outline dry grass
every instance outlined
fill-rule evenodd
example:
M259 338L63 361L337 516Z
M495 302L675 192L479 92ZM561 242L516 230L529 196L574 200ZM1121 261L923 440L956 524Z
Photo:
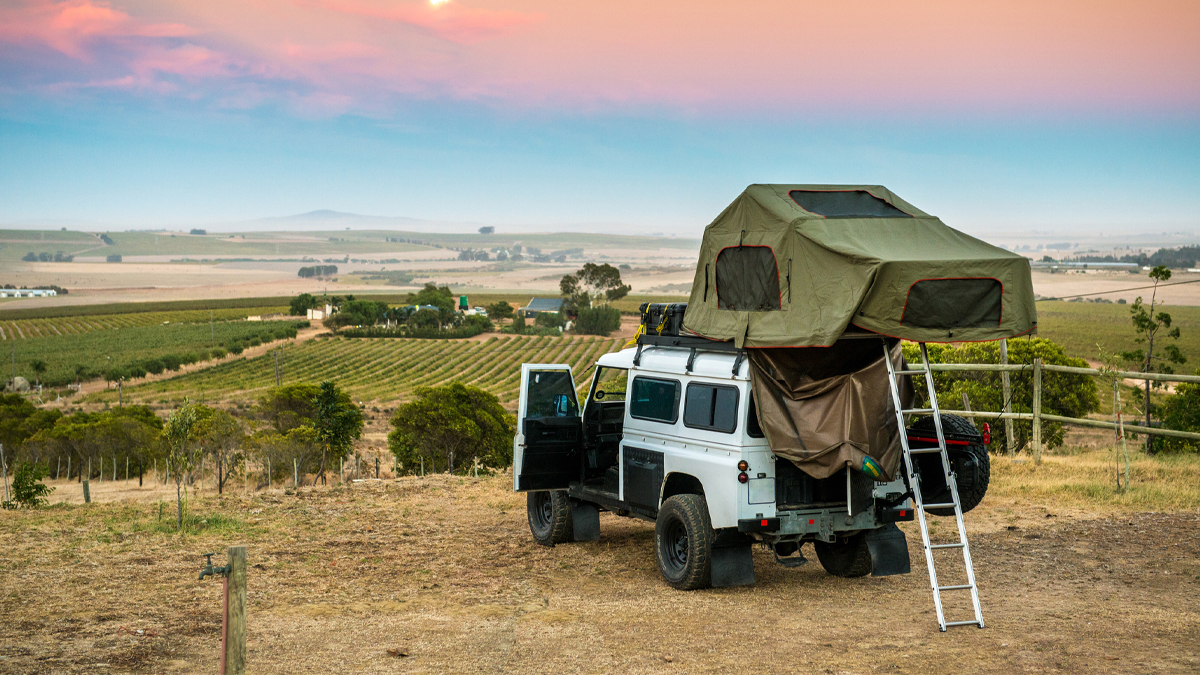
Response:
M663 584L654 565L651 524L602 515L602 541L546 548L535 545L527 533L523 496L511 493L511 476L471 479L442 476L358 483L348 487L194 498L188 528L182 536L158 520L155 502L116 502L3 513L0 524L0 672L215 672L219 638L220 584L196 581L202 553L244 543L250 550L250 664L259 673L393 672L678 673L827 673L1196 672L1200 633L1200 517L1194 497L1196 461L1144 459L1134 471L1145 478L1126 497L1085 495L1103 476L1103 458L1086 454L1050 458L1039 468L997 462L993 492L968 519L988 628L938 633L915 532L907 524L914 574L850 580L829 577L814 563L796 570L778 567L767 552L756 549L756 586L680 593ZM936 531L949 532L950 521L937 520Z

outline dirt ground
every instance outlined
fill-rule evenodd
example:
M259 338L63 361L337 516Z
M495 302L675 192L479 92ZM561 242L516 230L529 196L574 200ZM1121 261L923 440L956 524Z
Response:
M249 546L249 663L254 673L438 673L449 672L590 673L1147 673L1200 672L1200 512L1132 513L1109 509L1058 508L1032 499L989 498L967 517L987 627L938 631L915 529L907 523L913 574L848 580L827 576L815 560L802 568L784 569L765 550L755 549L757 585L680 593L662 583L654 561L652 524L602 514L602 541L546 548L536 545L528 534L523 496L511 493L511 474L477 479L442 476L365 482L339 487L193 498L194 531L181 536L160 520L154 501L125 501L3 513L0 522L0 673L216 673L220 636L220 582L197 580L202 554L240 543ZM939 519L937 530L947 535L952 522Z

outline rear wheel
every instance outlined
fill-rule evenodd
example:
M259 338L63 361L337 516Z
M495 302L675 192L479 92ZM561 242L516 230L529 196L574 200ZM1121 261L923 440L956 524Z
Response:
M539 544L550 546L571 541L573 536L572 506L566 492L561 490L528 492L527 497L527 511L529 524L532 535Z
M840 539L832 543L820 541L813 542L818 559L825 570L832 575L846 578L861 577L871 573L873 565L866 539L866 532L862 532Z
M680 590L692 590L711 586L711 555L714 536L705 499L702 495L683 494L670 497L664 502L656 520L655 535L656 555L661 574L670 586Z

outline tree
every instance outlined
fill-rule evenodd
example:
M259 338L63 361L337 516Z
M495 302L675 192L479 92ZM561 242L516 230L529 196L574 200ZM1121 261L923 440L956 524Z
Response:
M560 282L560 289L563 296L567 298L568 313L591 307L595 304L606 305L623 297L631 290L630 286L622 284L620 270L606 263L599 265L587 263L573 275L565 275Z
M119 254L110 254L106 256L106 261L110 263L122 263L122 256Z
M511 319L514 315L514 309L508 302L498 301L486 307L489 318L496 320Z
M439 312L426 308L415 311L405 322L410 327L418 329L430 329L440 327L440 317Z
M315 400L320 390L318 386L310 383L301 383L272 388L259 401L258 412L278 433L284 434L297 427L311 423L316 413Z
M308 293L302 293L291 300L289 304L289 314L296 316L306 316L308 309L314 309L321 306L321 302L314 296Z
M483 235L489 235L495 233L495 228L492 226L484 226L479 228L478 232Z
M321 383L319 392L314 403L316 414L314 420L313 427L322 445L321 462L318 475L323 477L329 455L339 459L349 455L355 441L361 437L364 426L363 414L346 393L342 391L330 380Z
M607 336L612 332L619 329L621 320L620 312L615 307L605 306L592 308L582 308L578 310L573 329L575 333L580 334Z
M217 478L218 494L223 493L223 486L242 458L242 447L247 437L242 422L225 410L211 408L203 405L197 405L197 422L196 435L204 453L212 458L217 468Z
M454 383L446 386L417 388L415 400L399 407L391 420L393 429L388 438L389 447L399 460L405 472L413 474L423 457L430 470L436 472L440 466L452 474L458 465L465 470L478 460L485 467L501 468L511 465L512 447L516 421L500 404L497 397L476 387Z
M15 451L28 439L44 429L50 429L63 416L60 411L52 409L44 410L37 407L19 394L0 394L0 444Z
M349 299L342 303L338 313L326 325L334 328L342 326L373 326L383 320L389 310L388 303L368 300Z
M1166 428L1182 431L1200 431L1200 384L1190 383L1180 383L1176 388L1175 393L1167 398L1160 410L1162 422ZM1169 437L1159 438L1157 445L1158 449L1180 451L1184 450L1195 451L1200 448L1200 441Z
M30 362L30 368L35 372L35 381L37 386L40 386L40 377L47 369L47 363L41 359L35 359Z
M170 478L175 482L177 489L177 527L182 532L182 483L191 471L199 458L199 446L195 439L198 416L196 407L189 401L169 415L162 431L162 437L166 447L167 466Z
M982 372L936 371L934 376L940 407L951 409L961 406L962 393L967 393L973 409L998 411L1004 409L1000 373ZM1066 417L1084 417L1100 408L1095 380L1091 376L1043 371L1042 384L1042 412ZM1008 342L1010 363L1031 365L1034 358L1041 358L1045 364L1087 367L1086 360L1068 357L1060 345L1043 338L1012 340ZM999 363L999 344L994 341L955 346L946 344L928 344L928 350L931 363ZM1032 368L1027 368L1011 375L1011 407L1014 412L1032 412ZM1061 423L1042 421L1042 441L1050 448L1061 447L1066 431ZM1013 424L1017 451L1031 440L1031 427L1023 423ZM1006 446L1003 425L992 422L993 449ZM920 361L917 345L905 344L904 355L909 364ZM914 407L928 407L923 386L917 386ZM981 424L988 419L984 418L976 421Z
M1163 336L1177 341L1180 336L1180 328L1171 326L1172 320L1170 314L1161 311L1155 312L1156 306L1161 307L1162 303L1156 304L1157 284L1171 279L1171 272L1165 265L1158 265L1152 269L1149 275L1154 281L1150 306L1143 305L1141 296L1137 297L1130 309L1136 334L1135 343L1147 345L1145 349L1137 349L1119 354L1123 359L1139 363L1143 372L1174 373L1170 364L1182 364L1187 361L1175 343L1169 343L1163 346L1161 354L1155 355L1155 339L1161 330L1167 329ZM1144 385L1145 426L1150 427L1152 411L1151 394L1152 380L1146 379ZM1154 453L1153 436L1146 435L1146 448L1148 453Z
M34 508L48 503L47 497L55 488L44 485L41 480L46 477L48 470L39 465L26 462L22 462L17 465L12 482L12 501L3 503L5 508L15 508L22 506L29 508Z

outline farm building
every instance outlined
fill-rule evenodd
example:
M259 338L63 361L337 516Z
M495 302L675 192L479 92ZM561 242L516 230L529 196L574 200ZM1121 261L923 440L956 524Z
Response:
M57 296L57 291L52 289L0 289L0 298L41 297L48 297Z
M526 317L535 317L540 313L560 313L563 302L563 298L532 298L526 307L517 310Z
M333 309L331 305L327 304L322 308L311 308L307 310L307 318L310 320L321 320L328 319L331 315Z

